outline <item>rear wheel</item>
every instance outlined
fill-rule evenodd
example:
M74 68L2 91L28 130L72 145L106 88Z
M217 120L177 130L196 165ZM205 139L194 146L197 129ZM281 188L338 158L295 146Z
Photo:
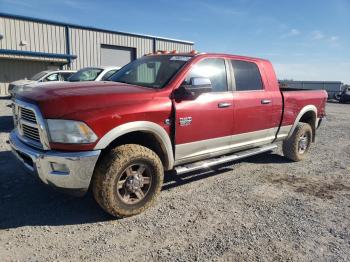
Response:
M98 165L95 171L92 183L92 188L94 196L99 205L107 212L112 215L118 217L125 217L139 214L152 205L159 194L162 186L164 173L162 163L157 154L148 148L134 144L127 144L115 148L105 155Z
M283 152L284 156L294 161L300 161L304 159L310 147L312 140L312 129L310 125L306 123L298 123L293 133L288 139L283 142Z

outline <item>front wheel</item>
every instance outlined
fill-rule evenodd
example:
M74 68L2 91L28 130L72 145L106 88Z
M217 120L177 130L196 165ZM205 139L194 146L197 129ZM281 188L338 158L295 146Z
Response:
M134 144L128 144L119 146L113 149L104 156L98 164L95 171L92 182L92 188L94 197L100 206L108 213L117 217L126 217L138 214L142 212L153 204L156 198L159 194L163 183L164 172L162 163L157 154L148 148Z
M298 123L292 135L287 139L283 142L283 148L282 146L284 156L291 160L296 161L300 161L304 159L311 145L312 139L312 129L310 125L306 123Z

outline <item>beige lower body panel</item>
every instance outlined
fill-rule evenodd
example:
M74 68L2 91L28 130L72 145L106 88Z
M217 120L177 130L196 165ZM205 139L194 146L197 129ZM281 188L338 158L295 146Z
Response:
M276 134L279 128L273 128L251 132L241 134L210 139L204 140L183 144L176 145L175 156L175 165L179 165L182 164L201 160L221 155L235 152L268 144L274 141L282 140L287 137L290 130L292 126L282 126L279 131L276 138Z

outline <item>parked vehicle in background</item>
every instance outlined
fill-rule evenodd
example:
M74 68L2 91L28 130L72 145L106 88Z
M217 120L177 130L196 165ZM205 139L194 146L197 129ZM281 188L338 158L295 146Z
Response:
M13 82L9 84L8 90L11 96L14 96L15 93L25 90L27 86L32 85L36 83L49 82L53 82L66 81L77 71L73 70L45 70L47 71L42 71L36 74L29 79L18 80Z
M280 89L271 63L263 59L221 54L172 53L152 54L131 62L110 77L109 81L56 84L56 87L42 88L19 94L14 100L13 107L15 128L10 135L11 149L28 171L37 175L45 184L83 195L90 187L96 200L105 211L114 216L123 217L139 214L152 205L161 190L165 171L170 170L178 174L186 173L276 149L275 141L283 141L283 153L289 160L300 161L306 157L324 116L327 94L324 90L298 91L287 89Z
M284 88L288 88L298 90L323 90L327 91L328 95L328 99L332 99L339 100L343 89L343 83L339 81L303 81L283 80L279 80L280 85Z
M346 86L340 96L339 102L341 103L345 103L350 102L350 86Z
M71 76L69 79L70 82L93 81L105 81L112 75L117 72L120 68L121 67L117 67L107 66L105 67L86 67L81 69Z

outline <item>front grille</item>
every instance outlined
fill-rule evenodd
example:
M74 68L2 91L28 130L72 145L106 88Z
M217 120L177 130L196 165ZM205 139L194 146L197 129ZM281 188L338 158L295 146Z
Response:
M38 142L40 142L40 138L39 131L37 127L33 127L23 123L21 124L23 135L28 138L34 140Z
M46 131L40 131L39 126L41 126L43 121L42 120L40 112L34 105L25 103L21 101L16 100L13 106L14 122L18 132L19 138L25 142L33 146L43 149L48 148L47 146Z
M32 110L25 108L21 107L20 110L21 119L23 119L30 122L35 123L37 123L36 117L34 112Z

